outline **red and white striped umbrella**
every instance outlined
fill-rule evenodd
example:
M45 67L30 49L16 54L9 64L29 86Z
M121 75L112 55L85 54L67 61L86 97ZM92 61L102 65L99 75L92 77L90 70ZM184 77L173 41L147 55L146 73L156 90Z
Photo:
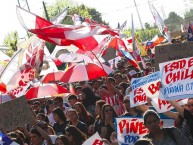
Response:
M55 82L60 81L60 80L64 73L64 71L59 71L55 72L49 73L43 76L41 80L41 82L46 83L51 83Z
M31 100L31 99L40 98L47 96L55 95L60 94L66 93L70 93L66 88L56 84L45 84L47 85L38 86L30 88L25 95L26 97L26 99Z
M85 81L92 80L98 78L102 76L108 76L108 74L110 74L113 70L109 67L103 64L102 63L103 69L100 64L92 63L87 63L85 64L80 64L70 67L63 75L60 80L62 82L71 83L69 82L74 82Z

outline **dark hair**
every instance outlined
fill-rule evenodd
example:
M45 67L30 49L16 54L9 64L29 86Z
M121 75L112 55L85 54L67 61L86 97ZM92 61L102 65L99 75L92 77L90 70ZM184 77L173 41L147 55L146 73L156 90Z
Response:
M65 122L66 122L66 117L62 109L58 107L53 110L53 114L57 114L60 119Z
M43 122L44 121L47 123L49 123L49 119L48 119L47 115L46 115L42 113L38 113L37 115L39 115L43 118Z
M91 120L90 115L91 117L90 113L89 113L81 102L77 102L74 104L74 108L77 104L81 109L81 113L79 114L78 112L78 116L83 118L86 122L85 122L87 126L88 124Z
M39 107L40 103L39 101L35 101L34 103L33 101L33 105L38 105Z
M112 77L108 77L108 80L114 82L115 84L115 79Z
M125 91L128 87L126 83L125 82L121 82L119 85L120 88L120 86L124 88L124 94L125 92Z
M37 129L33 128L32 128L30 132L32 134L34 134L40 137L41 137L41 135Z
M78 117L78 112L74 109L69 109L67 112L67 113L72 112L74 112Z
M57 137L55 141L55 143L57 139L61 139L64 144L65 145L71 145L69 141L66 136L62 135L61 135Z
M71 135L73 139L73 143L71 144L76 145L82 145L82 144L86 139L86 135L82 132L76 127L72 125L70 125L64 130L67 132Z
M71 93L68 97L68 101L73 99L76 100L77 100L77 96L72 94Z
M134 145L148 145L152 142L148 139L142 138L144 139L140 139L136 141Z
M92 89L88 87L86 87L82 89L82 91L85 95L85 99L83 100L82 101L85 107L87 107L87 105L95 105L96 101L96 97Z
M117 117L117 115L114 109L110 104L107 103L103 105L101 114L101 118L104 123L105 121L105 109L106 107L110 107L112 109L113 113L113 117Z
M59 101L57 102L63 103L63 98L61 97L56 97L55 96L54 101Z
M74 90L75 89L76 92L78 89L82 89L82 87L81 86L75 86Z
M103 106L106 102L104 100L100 100L96 102L96 106L97 104L100 108L100 113L101 111ZM101 118L101 113L96 117L97 118Z
M159 121L160 119L160 118L158 114L156 114L158 113L153 110L148 110L144 113L143 117L144 121L145 126L146 125L146 121L148 116L152 115L155 116Z
M102 89L102 88L108 90L106 85L103 85L99 88Z
M115 79L117 76L121 78L122 78L122 74L120 73L116 73L114 76Z

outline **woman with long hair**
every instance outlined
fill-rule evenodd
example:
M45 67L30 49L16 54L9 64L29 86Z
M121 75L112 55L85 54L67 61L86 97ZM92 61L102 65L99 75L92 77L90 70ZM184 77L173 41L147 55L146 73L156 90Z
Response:
M63 135L61 135L57 137L55 141L55 145L71 145L67 137Z
M78 113L79 119L82 123L83 122L88 126L93 125L94 121L94 119L91 115L86 109L82 103L80 102L78 102L74 104L74 108Z
M102 121L101 116L101 111L103 106L106 102L104 100L100 100L96 102L95 113L96 118L94 124L94 132L99 132L97 133L101 134Z
M55 130L56 135L61 135L62 133L65 129L67 124L66 117L63 111L63 110L58 107L59 108L55 108L53 112L53 115L55 122L53 126L54 132Z
M65 135L69 141L71 145L82 145L83 143L86 139L86 135L79 130L79 129L74 126L71 125L67 127L65 131Z
M82 102L86 109L93 115L94 113L95 108L95 104L97 100L100 100L100 97L95 95L92 89L88 87L86 87L82 89Z
M114 124L114 118L118 116L117 115L114 109L111 105L107 104L104 104L102 108L101 117L103 124L102 128L101 129L101 135L104 139L105 138L110 141L110 137L113 132L115 131Z

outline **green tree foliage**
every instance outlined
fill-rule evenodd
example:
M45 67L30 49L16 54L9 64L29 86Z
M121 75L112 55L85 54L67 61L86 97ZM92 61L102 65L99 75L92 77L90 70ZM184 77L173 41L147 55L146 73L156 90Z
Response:
M191 9L185 13L184 16L185 23L193 22L193 9Z
M171 31L172 32L179 31L182 23L184 22L183 18L178 15L178 14L174 12L170 12L169 15L170 16L166 19L164 21L170 32Z
M151 27L149 23L145 23L145 29L150 29Z
M137 39L139 42L143 42L149 40L150 40L157 34L159 34L159 30L156 28L150 26L147 30L147 28L143 30L141 29L136 29L136 30L135 34ZM127 35L127 36L131 36L132 34L130 33L132 33L131 29L128 29L123 32L123 33Z
M73 14L77 14L81 16L86 18L90 18L94 20L99 22L100 23L107 24L106 22L102 20L101 13L99 13L96 9L92 8L90 8L84 5L85 4L78 5L72 1L70 0L58 0L52 5L47 7L48 14L49 18L53 18L55 16L65 8L68 7L70 8L68 12L68 15L63 22L63 24L73 24L72 18Z
M10 56L12 56L15 50L16 52L17 48L18 36L18 32L16 31L12 32L11 32L6 35L4 39L4 43L3 41L4 45L5 45L11 49L6 52L6 54Z

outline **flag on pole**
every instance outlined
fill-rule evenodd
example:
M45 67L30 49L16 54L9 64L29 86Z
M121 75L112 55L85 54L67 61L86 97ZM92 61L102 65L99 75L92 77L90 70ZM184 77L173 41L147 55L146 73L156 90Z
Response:
M146 42L146 50L150 48L152 48L161 43L166 39L162 36L160 36L156 35L151 41Z
M164 22L161 17L160 15L153 5L150 5L150 9L154 18L156 24L161 34L165 36L164 37L169 41L167 42L171 42L171 37L167 27L164 23Z
M127 19L119 28L121 31L125 28L127 24Z
M143 59L140 54L140 49L136 38L135 37L135 31L133 19L133 15L131 15L132 29L132 41L133 55L135 59L136 61L137 59L138 65L140 61L142 64L143 69L146 69L146 65Z

